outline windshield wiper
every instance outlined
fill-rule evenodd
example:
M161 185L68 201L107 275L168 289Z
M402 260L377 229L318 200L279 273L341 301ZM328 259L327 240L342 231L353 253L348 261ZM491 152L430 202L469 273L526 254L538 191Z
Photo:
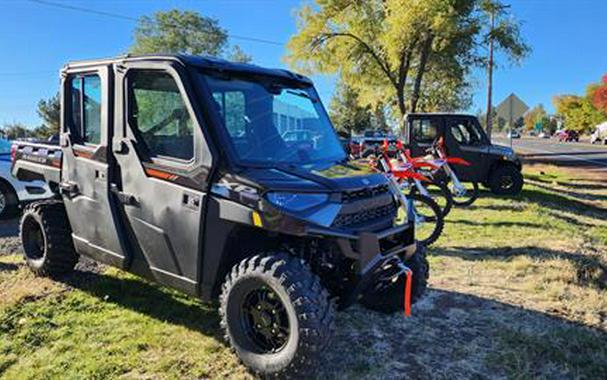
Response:
M315 103L319 100L312 97L308 94L304 92L298 92L291 90L286 90L286 92L290 94L308 99Z

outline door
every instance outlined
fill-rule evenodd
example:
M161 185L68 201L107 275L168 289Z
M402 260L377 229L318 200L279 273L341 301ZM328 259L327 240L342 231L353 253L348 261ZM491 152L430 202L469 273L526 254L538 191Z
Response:
M158 281L194 294L198 291L202 247L203 205L205 201L209 169L211 164L210 155L193 104L197 103L187 97L188 83L182 81L179 69L167 64L143 64L134 62L120 69L122 105L121 117L116 123L121 125L113 140L113 152L116 159L119 180L113 183L114 190L122 205L125 219L131 232L135 255L132 271L147 272Z
M453 165L452 166L461 181L472 182L481 182L486 178L488 145L482 132L477 124L477 119L463 116L452 116L446 118L445 137L447 152L450 157L459 157L464 159L471 163L471 166Z
M116 208L110 195L108 154L110 121L112 117L108 105L113 100L109 88L111 70L105 66L72 71L62 81L62 129L60 139L63 154L62 161L62 176L60 185L66 210L71 226L74 243L78 252L92 257L102 262L123 268L126 262L125 258L124 239L120 225L120 219L116 213Z
M429 149L435 141L442 133L442 118L434 115L414 115L407 119L408 124L409 142L409 147L411 150L411 154L415 157L427 155Z

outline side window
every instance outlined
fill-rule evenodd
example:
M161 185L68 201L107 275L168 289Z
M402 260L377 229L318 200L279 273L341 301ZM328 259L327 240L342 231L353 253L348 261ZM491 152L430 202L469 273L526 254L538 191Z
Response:
M97 145L101 143L101 84L99 76L95 74L79 75L71 77L69 89L71 102L70 114L68 119L70 122L70 129L73 136L75 136L77 141Z
M135 71L129 75L129 90L130 104L128 117L131 126L142 141L151 157L158 157L173 158L183 160L189 160L193 158L194 147L193 122L177 85L172 76L167 73L158 71Z
M438 132L438 128L435 122L434 122L429 119L416 119L412 121L412 138L415 142L422 143L432 143L437 136Z
M462 145L473 145L477 144L481 141L481 137L477 133L476 129L470 123L472 122L465 120L460 121L455 121L450 124L450 130L451 134L458 143Z

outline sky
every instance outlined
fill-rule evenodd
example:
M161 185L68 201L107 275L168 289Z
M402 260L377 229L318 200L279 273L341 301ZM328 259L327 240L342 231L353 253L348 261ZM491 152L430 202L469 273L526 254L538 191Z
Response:
M295 11L302 4L301 0L82 0L0 0L0 125L9 122L22 122L32 127L41 124L35 110L38 100L54 95L58 89L60 68L68 61L113 56L126 52L133 41L134 21L50 6L43 2L52 2L135 18L158 11L174 8L194 10L205 16L215 17L231 36L230 43L240 45L243 50L253 57L253 63L270 67L286 67L282 57L287 53L284 44L297 29ZM607 0L511 0L506 2L512 6L511 11L514 17L522 21L522 34L533 50L530 56L517 66L510 65L498 53L497 58L499 66L494 75L494 105L512 93L516 93L529 107L542 103L549 111L554 111L550 101L554 95L567 93L582 94L589 83L598 81L607 71L607 29L604 24L607 13ZM486 107L486 76L484 70L475 70L471 79L473 84L474 104L469 111L474 113ZM324 103L328 106L334 87L334 76L312 76ZM267 40L273 44L250 41L239 37Z

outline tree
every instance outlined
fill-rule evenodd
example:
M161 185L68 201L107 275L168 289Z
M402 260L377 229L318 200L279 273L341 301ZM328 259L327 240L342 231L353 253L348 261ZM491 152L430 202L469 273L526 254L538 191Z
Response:
M547 113L544 108L543 104L539 104L531 109L525 113L524 118L524 126L527 131L532 131L537 123L542 121L544 117L547 118Z
M134 43L129 51L136 54L153 54L157 53L225 56L228 49L228 32L220 26L218 20L203 16L196 12L173 9L165 12L160 11L151 16L142 16L139 21L134 33ZM248 62L252 59L235 44L232 48L232 53L227 55L228 58L232 57L236 60L242 62Z
M371 123L372 113L369 106L365 107L360 106L358 102L358 94L342 82L339 82L337 86L336 91L331 101L329 109L330 118L337 129L351 133L359 133L371 127Z
M466 77L472 66L483 63L478 46L486 16L480 9L481 0L371 0L360 2L345 0L318 0L317 7L303 6L298 13L298 32L288 43L289 52L286 59L291 66L305 72L338 73L341 80L358 93L361 106L391 105L402 118L408 111L415 112L419 107L438 108L447 93L451 100L444 106L451 107L459 105L466 97L461 98L458 91L467 87ZM518 35L518 25L510 20L510 28L494 36L503 43L505 54L514 55L528 50ZM423 80L432 76L432 80Z
M605 115L596 109L588 96L583 97L574 95L561 95L553 98L553 103L558 114L563 118L566 128L578 131L579 132L590 132L594 126L605 120Z
M12 140L20 138L25 138L31 136L31 131L24 124L17 122L10 123L6 123L1 130L3 136L7 139Z
M32 132L37 138L45 139L55 134L59 133L60 123L60 98L58 92L57 94L47 99L42 99L38 102L37 109L37 113L44 123Z
M592 101L593 106L598 110L607 115L607 74L602 77L602 81L598 84L590 85L587 91Z

